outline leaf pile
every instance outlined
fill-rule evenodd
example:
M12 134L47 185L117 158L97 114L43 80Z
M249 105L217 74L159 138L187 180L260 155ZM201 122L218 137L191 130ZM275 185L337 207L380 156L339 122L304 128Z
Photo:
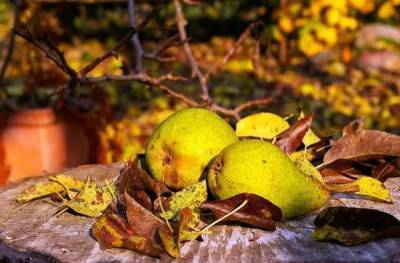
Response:
M335 184L353 183L363 176L368 176L380 182L385 182L388 178L400 176L400 136L380 131L363 129L363 120L359 120L351 123L343 129L343 136L332 144L332 147L328 150L324 156L321 168L321 174L323 175L325 183L330 185ZM378 186L378 183L370 179L370 182Z
M151 256L160 256L166 252L174 258L180 258L180 248L184 242L197 239L212 226L221 221L231 221L243 223L266 230L274 230L276 222L282 220L282 214L279 208L263 198L253 194L241 194L225 200L207 201L207 185L205 181L199 182L177 192L171 191L164 183L155 181L142 167L144 167L142 158L140 156L132 162L128 162L122 171L118 179L118 197L92 227L93 233L102 248L109 248L113 247L126 248ZM200 219L210 213L219 219L209 226L200 228L206 224Z

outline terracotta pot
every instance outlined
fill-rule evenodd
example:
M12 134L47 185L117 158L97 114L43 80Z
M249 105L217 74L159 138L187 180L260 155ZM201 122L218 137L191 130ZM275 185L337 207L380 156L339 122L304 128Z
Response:
M45 109L22 110L11 115L5 120L5 124L0 132L0 139L5 156L4 161L6 168L4 168L9 170L6 181L11 182L26 177L38 175L44 172L53 172L77 165L88 163L90 151L89 142L82 128L74 121L58 117L51 108L43 108ZM3 177L3 182L5 177L4 173L0 177Z

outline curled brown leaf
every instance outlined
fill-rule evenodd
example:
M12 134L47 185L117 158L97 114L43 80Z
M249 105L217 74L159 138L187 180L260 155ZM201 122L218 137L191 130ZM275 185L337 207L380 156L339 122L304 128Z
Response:
M290 154L295 151L297 147L301 144L304 137L307 132L311 126L313 115L309 114L303 118L298 120L295 124L291 126L286 130L279 135L278 136L275 144L285 152L288 154Z
M218 218L220 218L232 211L246 200L248 201L246 205L239 210L228 217L223 221L232 221L244 223L256 227L267 230L275 230L275 222L282 220L282 213L279 208L267 200L257 195L248 193L243 193L228 199L204 202L200 207L209 210Z

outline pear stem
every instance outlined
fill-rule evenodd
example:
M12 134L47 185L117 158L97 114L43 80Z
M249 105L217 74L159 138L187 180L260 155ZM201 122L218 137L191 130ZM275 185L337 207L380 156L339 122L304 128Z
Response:
M241 204L230 212L225 215L222 217L218 219L200 231L200 235L205 232L212 227L225 219L239 210L243 207L248 203L248 200L244 200Z

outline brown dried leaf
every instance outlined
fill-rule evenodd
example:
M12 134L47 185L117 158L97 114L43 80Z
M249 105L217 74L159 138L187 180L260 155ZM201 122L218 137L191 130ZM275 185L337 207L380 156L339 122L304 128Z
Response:
M201 232L197 228L200 222L200 217L199 213L188 207L181 209L179 214L178 231L178 242L180 243L185 241L189 241L197 239L201 234Z
M335 242L348 246L352 246L382 238L393 238L400 237L400 222L393 216L377 210L361 208L339 207L330 207L323 210L316 218L314 222L316 228L313 234L313 240Z
M142 206L127 194L123 194L118 198L121 202L117 201L111 204L105 214L98 219L92 227L93 234L103 249L117 247L130 249L151 256L160 256L165 250L160 246L156 240L156 230L165 225L163 222Z
M252 226L267 230L275 230L275 222L282 220L282 213L279 208L267 200L257 195L248 193L243 193L228 199L204 202L200 207L203 209L211 210L216 217L220 218L227 214L244 202L246 199L249 202L242 208L224 220L225 221L234 221L252 225Z
M325 166L341 159L361 161L386 157L400 157L400 136L376 130L367 130L363 129L361 121L355 121L346 126L343 131L343 137L339 139L334 143L329 151L325 154L323 162Z
M151 211L153 209L152 205L153 201L151 197L156 198L157 196L168 195L173 194L164 183L154 180L142 167L142 160L138 156L133 162L129 161L121 172L121 173L117 181L118 182L119 192L121 194L127 193L143 206Z
M371 176L381 181L381 182L385 182L388 178L395 177L400 177L400 174L399 167L396 167L396 162L398 161L390 162L384 161L376 166L373 170Z
M308 130L310 129L313 116L312 114L308 114L307 116L299 120L293 125L279 135L277 136L277 140L275 144L285 152L288 154L290 154L295 151L300 144L301 144L304 137Z

